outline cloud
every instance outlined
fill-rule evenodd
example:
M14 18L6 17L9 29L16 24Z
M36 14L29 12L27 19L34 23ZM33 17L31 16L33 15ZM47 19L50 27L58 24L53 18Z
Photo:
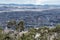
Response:
M56 5L60 4L60 0L47 0L43 3L46 4L58 4Z
M0 0L0 3L8 3L6 4L10 3L21 4L60 4L60 0Z
M36 4L42 4L47 0L35 0Z
M45 1L43 0L1 0L0 3L13 3L24 4L40 4Z

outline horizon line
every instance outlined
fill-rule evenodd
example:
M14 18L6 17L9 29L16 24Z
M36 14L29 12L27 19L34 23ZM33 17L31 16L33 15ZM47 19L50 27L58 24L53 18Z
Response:
M24 4L12 3L0 3L0 5L2 4L6 4L10 5L8 4L15 5L13 4L24 5L29 5L27 4L26 4L22 3ZM29 4L32 5L60 5L60 4Z

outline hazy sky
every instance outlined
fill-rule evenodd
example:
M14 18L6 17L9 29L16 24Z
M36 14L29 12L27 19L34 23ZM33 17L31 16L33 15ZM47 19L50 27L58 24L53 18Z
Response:
M0 0L0 4L3 3L9 4L10 3L21 4L56 4L60 5L60 0Z

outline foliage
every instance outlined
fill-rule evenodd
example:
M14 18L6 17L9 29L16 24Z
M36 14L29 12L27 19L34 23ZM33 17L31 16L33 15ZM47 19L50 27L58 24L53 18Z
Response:
M10 21L8 22L7 27L10 27L10 28L12 27L15 26L16 28L14 31L17 31L18 33L16 34L15 33L10 34L10 33L6 34L3 33L3 29L2 28L0 28L0 40L48 40L48 39L50 40L53 35L54 38L52 38L53 40L60 40L60 25L57 25L56 27L50 28L49 27L41 27L37 29L36 28L31 28L27 30L29 32L23 33L19 35L19 33L21 33L23 31L25 32L24 30L24 21L21 21L18 23L17 22L13 20L13 21ZM40 35L38 35L38 37L36 37L36 34L40 34ZM20 35L22 35L21 37ZM55 33L56 33L56 34ZM13 35L12 34L13 34ZM11 36L12 35L12 36ZM36 37L36 38L35 38ZM48 38L49 37L49 38Z
M24 21L20 21L17 25L17 28L16 28L19 32L24 31Z

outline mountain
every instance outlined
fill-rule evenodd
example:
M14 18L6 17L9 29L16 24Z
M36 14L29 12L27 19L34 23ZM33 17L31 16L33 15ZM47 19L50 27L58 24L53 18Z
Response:
M57 8L55 9L60 8L60 5L40 5L28 4L0 4L0 11L7 11L18 10L22 10L20 9L24 10L28 9L27 10L33 9L31 10L43 10L48 9L52 9Z

